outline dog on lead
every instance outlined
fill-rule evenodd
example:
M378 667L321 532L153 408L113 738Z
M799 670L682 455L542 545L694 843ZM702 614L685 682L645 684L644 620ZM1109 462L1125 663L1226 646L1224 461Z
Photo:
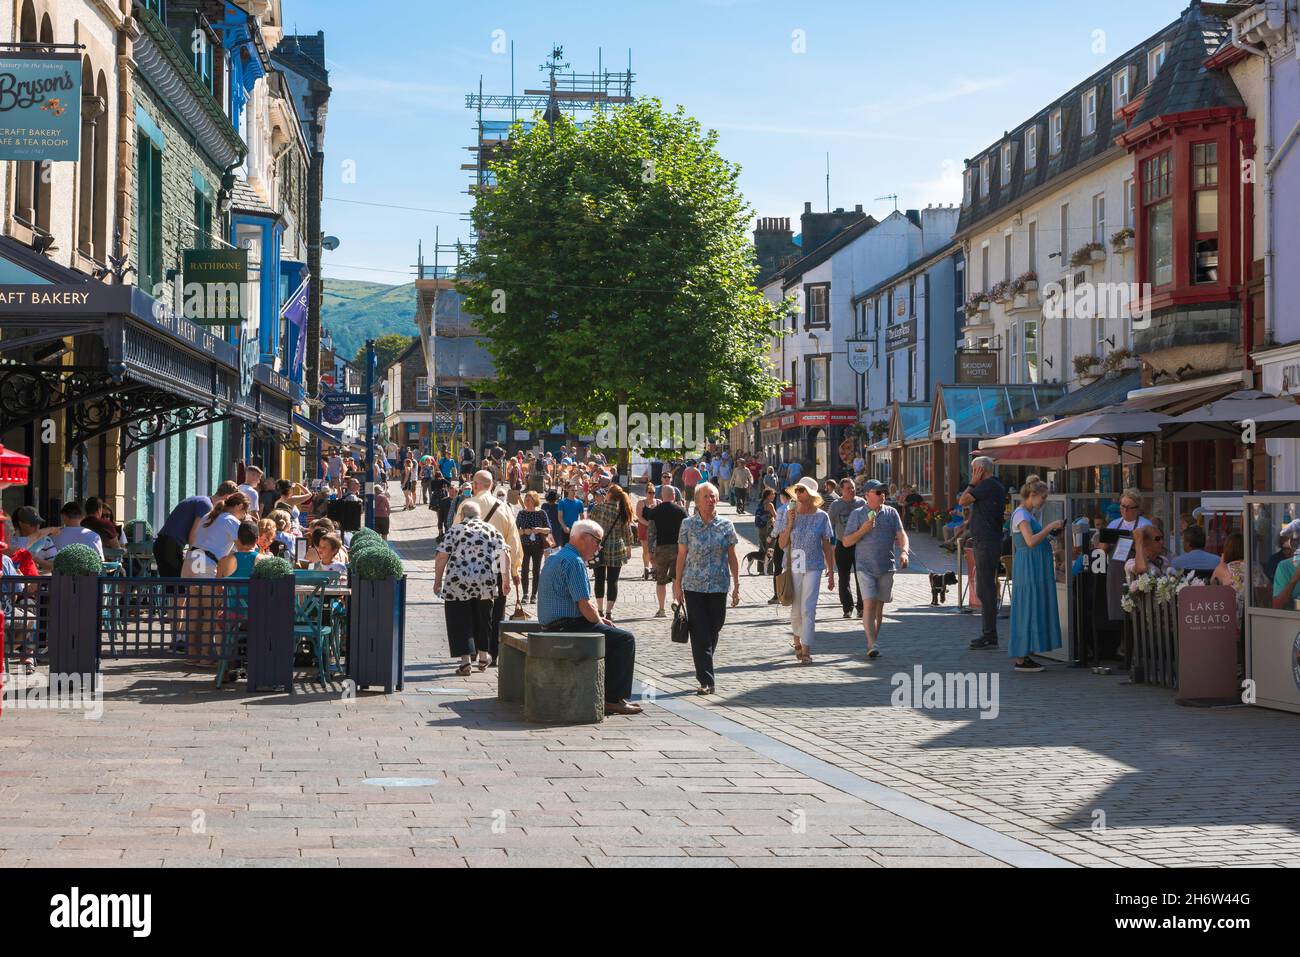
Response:
M929 573L929 579L932 595L931 605L946 604L947 585L956 585L957 581L955 573L951 572L943 573Z
M770 550L756 549L744 555L742 559L746 564L747 568L747 574L752 575L757 574L761 575L765 574L770 560ZM757 571L754 569L757 565Z

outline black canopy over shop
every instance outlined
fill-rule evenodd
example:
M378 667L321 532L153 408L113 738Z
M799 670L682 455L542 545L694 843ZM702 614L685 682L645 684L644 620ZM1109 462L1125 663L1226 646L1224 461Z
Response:
M255 353L242 360L238 346L172 312L170 308L132 285L107 285L55 264L0 236L0 256L5 260L0 283L0 434L8 445L32 454L36 475L25 499L47 508L64 490L50 477L77 453L98 446L99 489L126 458L149 445L194 428L234 420L265 438L292 434L292 405L286 389L257 367ZM118 430L121 444L111 451L103 445Z

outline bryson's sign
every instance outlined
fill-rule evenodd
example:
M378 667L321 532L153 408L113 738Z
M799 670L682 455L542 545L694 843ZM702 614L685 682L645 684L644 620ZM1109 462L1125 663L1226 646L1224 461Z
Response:
M78 54L52 54L29 52L11 52L0 55L0 160L49 161L79 161L81 121L81 64Z

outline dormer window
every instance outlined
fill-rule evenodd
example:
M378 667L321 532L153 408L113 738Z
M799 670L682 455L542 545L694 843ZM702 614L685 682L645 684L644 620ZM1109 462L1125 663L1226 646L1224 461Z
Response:
M1049 121L1049 146L1051 155L1058 155L1063 149L1063 113L1060 108L1051 113Z
M1131 101L1131 70L1128 66L1114 75L1112 82L1112 95L1113 109L1117 113Z
M973 197L973 171L968 167L964 172L963 176L964 180L964 205L970 205Z
M981 197L987 197L990 189L990 161L987 156L981 159L980 166L981 188Z
M1025 169L1028 170L1036 168L1037 151L1037 126L1032 126L1025 131Z
M1012 148L1010 143L1002 145L1001 152L1001 177L1000 184L1004 187L1010 183L1012 171Z
M1082 109L1082 136L1087 137L1093 135L1097 129L1097 91L1095 87L1084 92L1081 103Z
M1152 49L1148 54L1148 83L1153 80L1164 63L1167 51L1167 44L1163 43Z

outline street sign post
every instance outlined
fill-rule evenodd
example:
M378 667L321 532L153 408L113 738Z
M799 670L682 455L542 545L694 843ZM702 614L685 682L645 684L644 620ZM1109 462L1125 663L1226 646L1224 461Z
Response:
M366 341L366 378L365 382L366 442L365 523L367 528L374 528L374 424L374 381L377 359L373 339Z

